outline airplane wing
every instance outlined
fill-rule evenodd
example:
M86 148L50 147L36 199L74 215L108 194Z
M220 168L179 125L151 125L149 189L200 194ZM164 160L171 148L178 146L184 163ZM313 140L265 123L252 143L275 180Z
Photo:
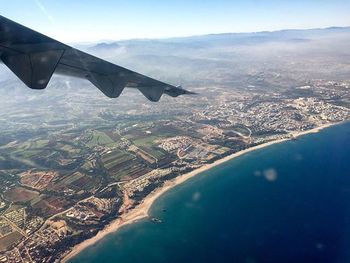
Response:
M88 54L53 39L23 26L8 19L0 15L0 60L21 80L30 88L35 89L44 89L48 84L53 74L58 74L80 78L88 80L110 98L115 98L119 96L125 87L139 89L145 97L154 102L158 101L164 93L170 96L175 97L184 94L194 94L194 93L183 89L154 79L132 71Z

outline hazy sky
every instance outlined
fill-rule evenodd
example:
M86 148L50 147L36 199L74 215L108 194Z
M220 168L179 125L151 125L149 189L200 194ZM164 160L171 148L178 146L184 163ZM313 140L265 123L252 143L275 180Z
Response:
M75 42L137 38L157 38L206 34L211 33L234 32L251 32L267 30L274 30L292 28L310 28L336 26L350 26L350 0L123 0L9 0L0 0L1 11L2 15L62 41Z

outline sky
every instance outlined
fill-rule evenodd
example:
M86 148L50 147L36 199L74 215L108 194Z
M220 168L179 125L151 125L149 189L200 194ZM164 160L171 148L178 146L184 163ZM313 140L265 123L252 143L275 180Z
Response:
M64 42L75 43L142 38L161 38L219 33L270 31L285 29L321 28L333 26L350 26L350 0L214 0L79 0L0 0L0 14L19 23Z

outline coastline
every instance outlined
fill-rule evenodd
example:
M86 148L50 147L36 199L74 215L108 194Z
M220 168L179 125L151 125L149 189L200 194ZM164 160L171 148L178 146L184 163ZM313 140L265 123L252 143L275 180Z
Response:
M116 219L109 224L102 230L98 232L95 236L80 243L73 247L72 250L63 257L62 262L66 262L76 256L85 249L99 241L109 234L116 232L122 227L136 222L149 216L148 213L155 200L156 200L166 192L172 188L185 182L195 176L240 156L269 146L287 141L308 134L317 133L322 130L341 123L331 123L325 124L316 128L300 132L292 132L288 138L278 139L255 146L246 149L232 154L216 161L210 164L206 164L201 167L190 172L177 177L164 183L162 187L156 189L150 194L136 207L120 217Z

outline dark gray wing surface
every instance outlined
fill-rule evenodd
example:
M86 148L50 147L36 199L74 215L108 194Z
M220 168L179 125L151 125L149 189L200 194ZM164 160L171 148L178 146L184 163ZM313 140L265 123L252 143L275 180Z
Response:
M132 71L88 54L57 41L14 22L4 17L0 16L0 60L30 88L35 89L44 89L48 84L53 74L58 74L87 79L107 96L111 98L115 98L119 96L125 87L136 88L140 90L145 97L152 101L158 101L163 93L173 97L176 97L183 94L194 94L179 87L176 87Z

